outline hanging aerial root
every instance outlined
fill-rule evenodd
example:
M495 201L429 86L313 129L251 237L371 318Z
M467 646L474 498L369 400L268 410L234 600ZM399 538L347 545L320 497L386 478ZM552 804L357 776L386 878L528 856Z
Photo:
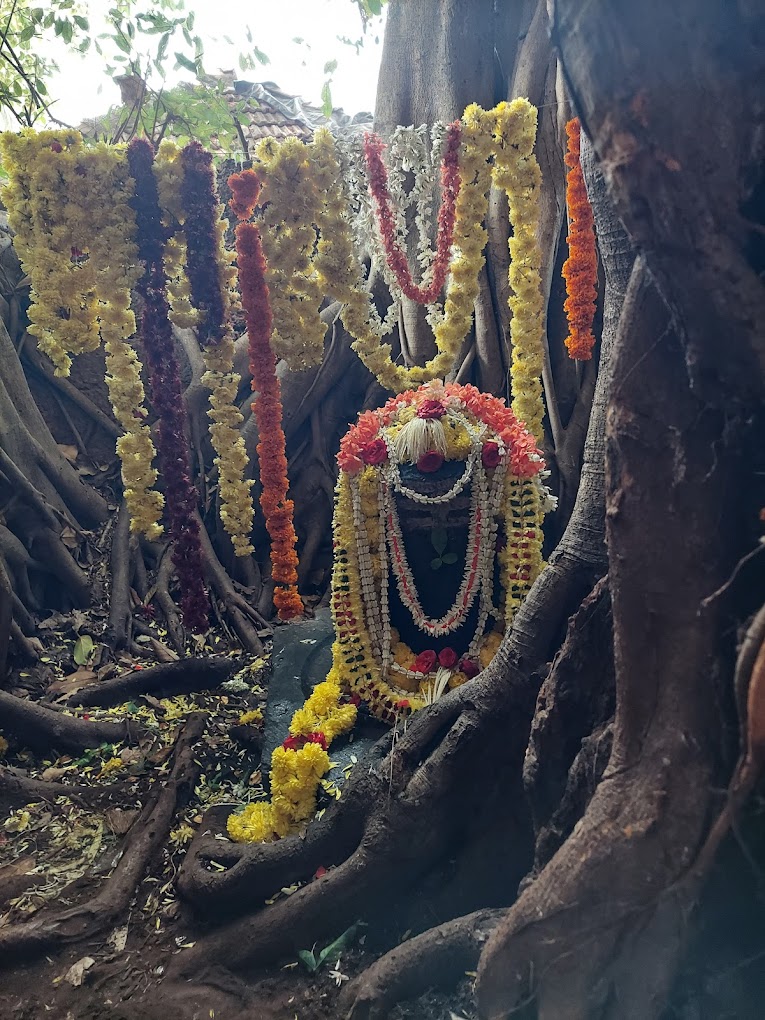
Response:
M163 786L159 780L146 806L126 837L116 867L95 896L76 906L60 910L53 909L41 911L30 921L0 928L0 967L12 963L15 959L34 955L52 947L90 938L117 921L128 906L138 883L152 857L167 838L177 806L189 800L201 768L194 759L195 744L205 730L206 718L203 713L192 713L187 719L175 746L171 771Z

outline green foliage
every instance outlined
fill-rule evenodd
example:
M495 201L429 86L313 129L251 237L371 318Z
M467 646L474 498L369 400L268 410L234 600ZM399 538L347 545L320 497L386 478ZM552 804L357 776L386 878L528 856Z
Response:
M315 947L311 950L299 950L297 956L311 974L319 969L324 962L329 958L339 957L342 952L352 943L360 925L356 923L349 928L341 935L317 954L315 952Z
M185 0L113 0L106 14L106 29L92 38L85 0L0 0L0 108L10 114L20 126L31 126L42 118L55 121L55 99L49 96L48 83L57 66L54 57L39 56L41 52L88 52L91 46L103 58L105 72L120 87L122 104L91 124L87 136L116 143L141 134L156 144L164 137L173 137L182 143L194 138L207 145L214 141L226 149L242 138L238 118L243 106L229 105L222 82L207 75L204 66L204 42L194 29L195 12L186 10ZM239 54L239 67L244 71L268 63L268 57L254 42L250 29L246 33L248 49ZM168 89L165 82L170 70L193 74L194 81Z
M0 108L8 113L21 126L32 126L46 110L50 102L47 83L56 66L55 61L41 55L40 43L54 44L58 41L66 47L85 54L90 45L89 24L83 5L75 0L40 0L31 3L26 0L0 0Z
M430 565L432 570L437 570L446 565L452 565L457 562L458 556L452 552L447 552L448 540L448 534L445 528L438 528L431 529L431 543L436 555L431 561Z

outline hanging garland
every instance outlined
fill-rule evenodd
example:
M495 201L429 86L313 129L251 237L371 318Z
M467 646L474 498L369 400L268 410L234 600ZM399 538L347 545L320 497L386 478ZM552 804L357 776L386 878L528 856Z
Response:
M9 179L3 193L19 259L32 282L31 332L38 337L40 348L51 358L59 375L69 375L71 355L94 349L103 338L106 352L106 380L114 413L124 432L116 444L121 463L125 499L131 518L131 529L153 540L161 536L162 495L154 489L157 473L152 464L156 454L148 425L140 363L128 339L135 333L135 319L131 307L131 290L140 274L135 243L136 219L130 204L133 189L124 149L100 145L85 150L79 132L23 132L17 135L6 133L0 138L0 148ZM73 341L71 324L83 331Z
M262 488L260 500L271 542L272 577L275 583L274 600L280 619L287 620L303 614L303 605L297 590L297 569L296 536L293 523L294 503L287 498L288 488L286 449L279 381L276 375L276 359L270 344L273 322L266 279L266 264L262 249L260 231L253 223L240 222L236 229L236 247L240 288L248 332L252 388L258 395L252 406L258 428L259 440L257 448ZM229 178L228 183L233 195L232 208L242 221L251 215L259 194L259 181L254 171L246 170Z
M505 191L508 199L512 234L508 242L510 254L509 281L511 292L509 303L512 313L510 336L512 351L511 370L512 409L541 445L544 437L542 421L544 413L542 374L544 358L544 303L541 287L541 254L538 242L540 211L541 171L533 151L537 126L537 110L527 100L517 99L509 103L501 103L495 108L496 124L494 131L495 155L493 178L495 185Z
M191 143L181 152L182 180L180 191L186 246L186 271L190 286L190 301L198 315L197 335L203 354L206 371L202 377L202 383L210 389L210 433L219 475L220 516L226 532L230 535L236 556L246 556L254 551L250 541L254 512L250 491L253 483L244 477L248 462L244 440L241 434L243 418L236 401L241 379L234 369L234 338L230 323L231 301L230 291L236 272L223 244L226 221L221 218L221 207L217 200L212 155L196 143Z
M388 265L394 274L402 291L408 298L421 304L429 304L436 300L444 285L448 270L454 236L456 203L460 188L459 157L461 130L460 122L456 121L447 128L446 149L441 166L441 189L442 199L438 217L437 251L432 267L430 283L426 286L415 284L409 268L405 251L396 239L396 226L388 184L388 175L382 156L385 145L377 135L370 133L365 134L364 147L370 191L375 201L376 214Z
M162 224L157 184L153 171L154 155L151 145L143 139L136 139L128 146L128 161L135 184L134 206L138 228L138 250L145 269L136 287L143 301L141 329L146 355L152 405L158 415L158 453L166 491L170 533L173 543L172 556L181 591L181 607L185 626L197 633L207 630L208 601L203 583L203 566L196 507L196 490L190 480L185 429L185 416L179 368L174 344L165 285L163 254L166 232Z
M565 124L568 143L565 161L568 170L566 188L566 199L569 222L569 234L567 238L569 253L562 270L566 285L567 296L564 306L569 326L569 334L565 341L570 358L577 360L591 360L595 339L592 332L595 313L597 274L597 254L594 230L594 217L587 192L580 160L581 125L577 117Z
M271 346L278 357L283 358L292 369L301 370L320 364L323 354L326 328L319 315L320 304L326 295L314 263L317 223L323 197L313 174L321 169L321 162L315 158L314 146L293 137L279 143L267 138L258 147L259 170L262 175L263 191L261 198L263 227L261 237L267 264L266 279L270 294L274 325Z

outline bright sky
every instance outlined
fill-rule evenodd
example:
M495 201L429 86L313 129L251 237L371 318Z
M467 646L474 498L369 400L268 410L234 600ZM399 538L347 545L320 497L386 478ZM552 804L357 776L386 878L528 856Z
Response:
M381 55L383 22L379 19L369 27L358 55L354 47L340 42L337 36L344 36L354 41L362 37L360 15L351 0L186 0L186 9L196 12L195 32L205 41L204 66L208 74L235 68L237 76L251 81L273 81L284 91L320 106L321 89L326 77L324 67L329 60L339 61L331 85L333 105L352 115L364 111L373 111L377 77ZM103 60L92 51L86 58L71 54L59 59L60 73L51 84L50 94L59 100L51 109L62 121L73 124L106 111L109 106L119 101L119 89L103 74ZM240 72L237 61L238 53L247 49L246 28L249 24L255 46L268 55L271 62L252 71ZM98 15L112 5L110 0L88 0L82 6L87 7L92 30L98 32ZM191 76L171 72L171 79ZM223 36L228 36L234 44L227 43Z

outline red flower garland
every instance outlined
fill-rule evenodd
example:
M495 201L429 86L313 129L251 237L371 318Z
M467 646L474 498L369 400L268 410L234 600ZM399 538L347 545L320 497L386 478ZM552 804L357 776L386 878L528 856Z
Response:
M569 147L564 161L568 167L566 198L569 218L569 235L567 239L569 255L563 266L562 272L566 282L567 298L564 304L569 326L569 335L565 341L570 358L577 360L590 360L595 340L592 332L595 310L597 275L597 256L593 214L586 188L580 161L580 142L581 128L580 121L576 118L565 124Z
M296 536L293 523L294 504L287 496L288 488L286 442L283 429L280 384L276 374L276 359L270 344L273 323L268 288L265 277L266 263L258 227L251 223L240 222L235 231L239 281L248 334L252 388L258 394L252 406L259 432L258 454L262 489L260 501L271 542L272 577L276 584L274 603L280 619L287 620L303 614L303 604L297 590L297 571ZM233 194L232 209L240 219L252 214L261 186L253 169L229 177L228 183Z
M456 216L456 203L460 188L459 157L461 134L461 122L457 120L447 128L446 148L441 165L442 200L438 216L437 250L431 284L425 288L414 283L404 251L395 239L395 224L388 187L388 174L381 155L386 146L376 134L366 133L364 140L364 150L370 190L375 202L377 217L388 263L404 293L408 298L421 304L431 303L437 299L444 285L449 266Z
M135 196L132 202L136 212L138 250L145 272L136 287L143 301L141 331L149 377L151 403L158 416L157 453L167 498L166 507L170 534L173 541L172 556L181 591L180 601L184 625L199 634L207 630L209 605L203 582L203 564L198 522L196 517L197 493L190 479L183 396L179 368L169 316L163 260L163 251L166 235L162 224L156 181L153 170L154 154L151 145L145 139L133 139L128 148L129 169L135 183Z

